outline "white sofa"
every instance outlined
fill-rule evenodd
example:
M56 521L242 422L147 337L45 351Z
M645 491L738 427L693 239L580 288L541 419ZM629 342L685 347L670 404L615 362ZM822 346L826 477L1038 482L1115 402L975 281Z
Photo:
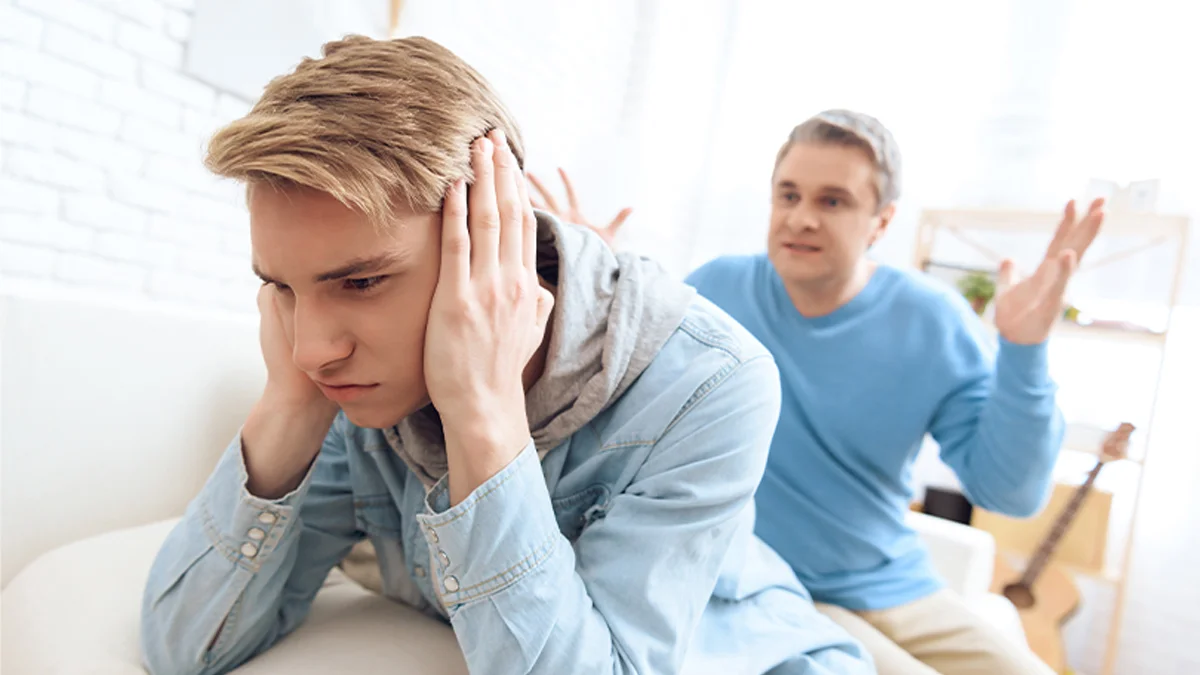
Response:
M263 371L258 350L256 317L174 309L129 302L0 290L0 609L3 623L0 668L6 675L141 673L137 638L141 588L157 546L200 486L262 387ZM334 570L304 625L272 650L239 669L238 673L392 673L399 663L411 674L466 672L451 630L368 591ZM923 534L949 584L1021 640L1014 608L998 596L988 594L994 547L989 534L913 512L910 520Z

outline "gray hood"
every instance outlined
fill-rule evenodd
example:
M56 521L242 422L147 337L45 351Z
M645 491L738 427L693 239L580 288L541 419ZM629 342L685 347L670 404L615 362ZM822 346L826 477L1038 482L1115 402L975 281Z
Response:
M626 252L614 253L599 236L579 226L562 223L549 214L538 211L538 273L555 286L555 299L545 371L526 394L526 409L533 440L541 457L592 420L623 394L650 363L678 327L696 292L671 276L654 261ZM384 432L389 443L428 488L448 471L440 421L432 405L426 407Z

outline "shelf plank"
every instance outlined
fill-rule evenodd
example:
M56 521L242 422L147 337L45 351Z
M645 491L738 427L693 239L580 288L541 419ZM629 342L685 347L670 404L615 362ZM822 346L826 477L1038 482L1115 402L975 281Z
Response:
M1053 232L1062 218L1061 211L1034 211L998 208L994 209L925 210L921 216L922 222L940 228L967 230L981 230L1003 232ZM1188 216L1155 213L1111 212L1106 213L1103 231L1106 235L1158 237L1181 237L1185 235L1189 221Z
M1166 340L1166 333L1147 329L1141 330L1113 327L1101 324L1081 324L1068 321L1060 321L1053 328L1052 335L1075 338L1103 339L1126 342L1132 342L1148 344L1163 344Z
M1061 449L1092 456L1098 457L1105 438L1111 429L1084 422L1067 422ZM1120 461L1141 465L1144 457L1145 444L1135 437L1130 441L1128 457Z
M1138 330L1112 327L1103 324L1095 325L1081 324L1063 320L1055 324L1051 333L1051 339L1056 337L1072 339L1105 340L1130 344L1152 345L1161 347L1165 345L1168 333L1149 330ZM994 339L998 334L996 327L989 321L985 319L984 324L990 336Z

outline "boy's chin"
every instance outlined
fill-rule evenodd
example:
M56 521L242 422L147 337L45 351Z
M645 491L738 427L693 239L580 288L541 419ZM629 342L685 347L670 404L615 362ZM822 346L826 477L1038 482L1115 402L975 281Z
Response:
M376 429L391 429L418 410L431 405L427 396L417 402L400 405L371 405L364 403L352 403L340 405L341 409L348 421L361 428Z

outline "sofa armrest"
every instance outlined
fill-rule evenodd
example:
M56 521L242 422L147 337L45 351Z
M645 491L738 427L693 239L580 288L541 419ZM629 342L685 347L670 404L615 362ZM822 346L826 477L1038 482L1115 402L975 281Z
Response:
M944 579L948 587L966 597L988 592L994 572L995 540L990 533L949 520L913 511L906 513L906 523L916 531L929 551L935 568Z
M176 521L168 521L101 534L49 551L24 568L0 594L0 619L5 627L0 642L0 670L6 675L86 674L91 675L144 675L139 638L142 595L153 559ZM414 609L364 589L334 568L318 593L303 624L268 651L233 671L239 675L312 675L332 673L405 673L409 675L467 675L466 666L451 627Z
M137 300L89 298L79 290L16 294L5 288L0 291L0 387L3 469L0 481L0 588L41 554L90 536L180 516L203 484L263 389L266 374L258 344L258 317L207 310L167 307Z

